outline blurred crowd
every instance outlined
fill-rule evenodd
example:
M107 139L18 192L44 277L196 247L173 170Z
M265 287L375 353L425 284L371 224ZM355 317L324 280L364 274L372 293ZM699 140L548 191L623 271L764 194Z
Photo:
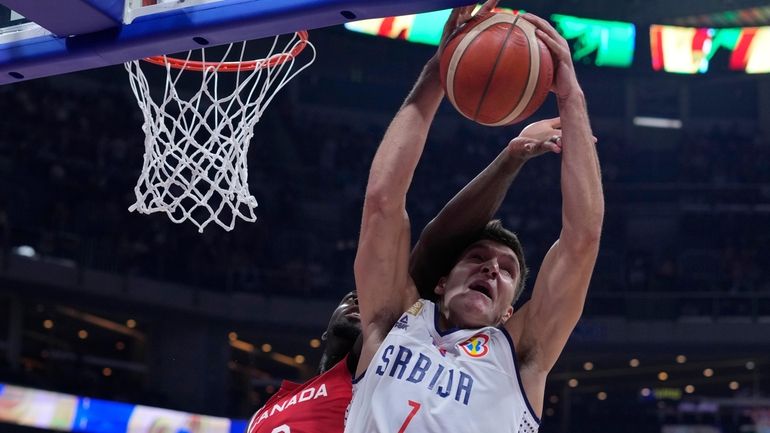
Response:
M192 224L173 225L164 215L143 216L126 210L134 202L133 189L141 167L143 144L140 114L127 85L70 87L54 81L39 80L0 88L0 110L5 114L0 141L0 240L5 255L21 245L32 246L37 256L65 259L81 266L181 283L210 290L333 299L353 287L352 268L368 165L387 124L382 117L354 121L319 110L310 110L288 97L277 99L257 126L249 157L249 184L259 203L257 224L239 222L230 234L212 225L201 235ZM644 143L597 133L607 198L605 231L587 312L591 314L647 314L644 306L660 292L683 294L667 308L656 307L654 313L674 316L770 314L770 301L745 294L770 292L770 256L761 252L770 239L770 143L736 128L688 131L649 151ZM446 201L497 155L517 129L480 129L451 115L431 135L411 190L408 204L415 237ZM509 227L520 234L531 265L536 268L560 229L559 158L548 154L524 167L499 215ZM714 307L713 296L738 294Z

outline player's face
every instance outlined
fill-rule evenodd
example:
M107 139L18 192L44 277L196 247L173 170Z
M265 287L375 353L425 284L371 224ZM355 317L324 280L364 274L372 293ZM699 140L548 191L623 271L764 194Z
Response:
M519 262L511 247L488 240L482 240L471 245L462 255L448 276L440 281L435 292L443 297L443 309L449 321L457 326L466 328L499 325L508 319L513 311L511 304L519 277Z
M355 340L361 332L358 300L356 291L352 291L344 296L332 314L328 325L327 330L324 334L325 339L337 338L350 339Z

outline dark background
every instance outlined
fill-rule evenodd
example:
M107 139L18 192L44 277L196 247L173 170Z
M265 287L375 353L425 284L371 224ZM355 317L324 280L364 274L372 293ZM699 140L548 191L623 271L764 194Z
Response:
M234 418L248 418L285 378L300 381L313 375L322 349L313 347L338 299L353 288L352 269L368 166L381 136L433 48L350 33L339 27L310 32L319 54L317 62L280 93L256 127L249 154L249 185L259 203L257 223L239 222L231 233L211 225L202 235L191 224L174 225L165 216L128 213L143 154L142 120L122 66L0 87L0 319L0 382ZM770 83L767 75L750 76L725 70L726 56L717 55L707 76L681 76L651 72L645 25L652 23L718 23L716 12L767 5L767 1L689 1L500 3L546 16L552 12L636 22L638 35L636 62L628 71L576 65L588 102L602 166L607 209L601 250L582 321L550 379L542 432L659 431L665 425L707 425L724 432L760 431L750 416L750 409L770 410L768 374L770 366L770 258L766 252L770 237ZM496 156L522 126L495 129L476 126L445 104L438 115L408 198L414 238L450 197ZM559 157L548 154L525 166L498 215L521 237L533 275L560 228ZM635 115L682 119L680 131L633 127ZM552 97L532 119L556 115ZM664 398L660 388L679 390L679 398ZM770 23L744 17L738 26Z

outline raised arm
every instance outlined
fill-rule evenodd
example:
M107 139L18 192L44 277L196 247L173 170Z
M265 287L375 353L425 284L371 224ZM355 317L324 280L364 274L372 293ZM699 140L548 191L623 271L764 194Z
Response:
M415 169L423 150L429 128L444 94L439 77L439 54L437 53L426 65L412 90L390 124L376 153L371 167L365 196L361 230L354 268L355 280L359 298L363 343L357 374L365 370L383 338L400 314L417 299L417 292L408 271L409 265L410 239L409 222L405 208L406 194L411 183ZM440 52L449 36L460 25L470 18L473 6L453 10L445 27Z
M440 277L444 275L471 240L476 236L495 215L514 179L525 162L534 157L547 152L559 153L561 149L558 138L561 134L559 117L533 123L524 128L519 136L511 141L501 153L478 175L451 199L431 222L425 227L412 253L410 264L410 273L422 298L432 299L436 296L433 291Z
M550 48L556 63L555 89L562 125L562 152L561 175L562 207L562 229L559 238L546 255L537 276L531 300L505 325L518 344L519 357L522 362L522 379L535 407L541 408L546 376L555 363L582 313L588 287L597 256L604 212L604 203L598 158L589 122L584 96L576 78L567 43L547 21L526 13L523 17L538 27L537 34Z
M422 153L427 134L437 108L444 96L437 75L437 69L432 59L425 67L416 84L390 125L375 155L370 172L365 196L360 236L354 267L354 271L359 300L362 328L365 343L376 327L385 332L410 301L416 300L416 293L408 273L408 261L410 245L409 221L405 208L406 195L418 161Z

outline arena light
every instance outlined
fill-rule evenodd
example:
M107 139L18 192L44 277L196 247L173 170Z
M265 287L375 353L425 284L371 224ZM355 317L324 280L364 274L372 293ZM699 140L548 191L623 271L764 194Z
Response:
M302 370L306 368L303 364L304 364L306 360L304 356L300 354L295 356L291 356L274 351L268 356L273 360L288 366Z
M652 25L650 29L650 44L653 70L684 74L707 73L711 61L719 49L730 51L729 69L751 73L770 73L770 58L767 54L770 50L770 27L722 28L723 29Z
M638 116L633 118L633 124L636 126L653 128L672 129L681 129L683 125L681 120L678 119L674 119L651 117Z
M81 311L74 308L62 306L57 306L56 309L57 312L67 316L113 332L119 333L130 336L139 341L144 341L145 337L144 334L132 328L103 317Z
M573 41L573 59L578 62L592 63L597 66L604 66L629 68L633 61L635 49L636 29L633 23L601 20L554 14L551 18L560 34L569 41Z
M31 246L25 245L21 245L12 249L13 253L19 256L31 258L36 257L36 253L35 249Z
M291 367L297 367L297 363L294 357L283 354L281 353L275 352L270 354L270 358L276 361Z
M256 350L254 345L244 341L236 339L237 340L232 340L230 341L230 345L231 347L242 351L248 353L252 353Z

